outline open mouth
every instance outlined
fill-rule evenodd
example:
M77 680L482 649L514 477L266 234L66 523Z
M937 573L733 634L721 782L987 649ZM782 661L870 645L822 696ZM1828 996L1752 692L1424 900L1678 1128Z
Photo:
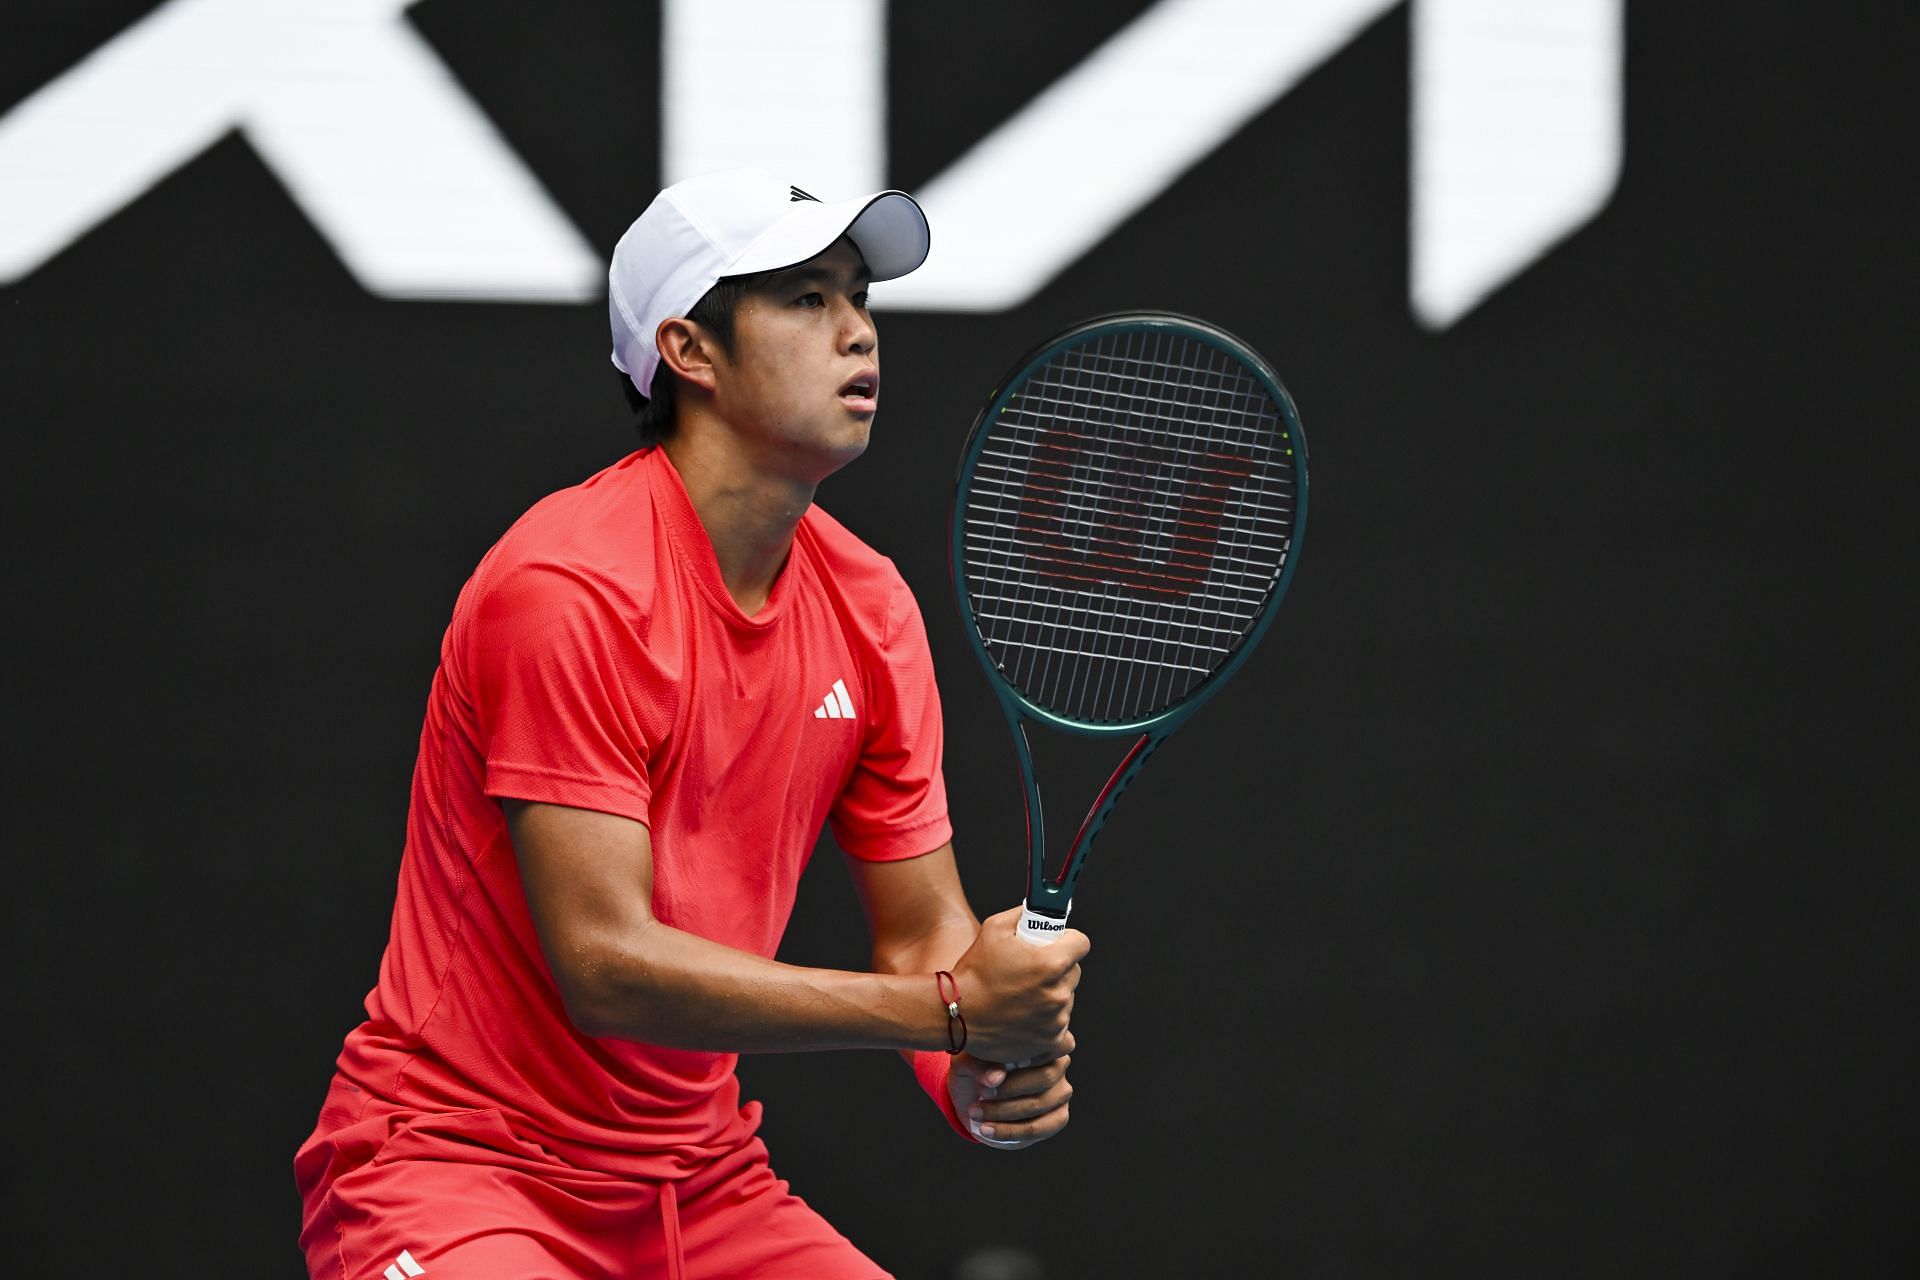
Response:
M877 394L879 382L877 373L869 371L856 376L840 389L839 396L848 407L857 411L873 412L877 406Z

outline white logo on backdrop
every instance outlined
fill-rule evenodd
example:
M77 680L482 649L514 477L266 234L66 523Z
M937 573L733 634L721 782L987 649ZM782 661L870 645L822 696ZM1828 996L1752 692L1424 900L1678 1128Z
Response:
M171 0L0 118L0 282L20 279L232 130L240 130L368 290L388 296L582 302L601 295L605 265L400 13L410 0ZM890 307L991 312L1022 303L1402 0L1160 0L917 190L938 232L926 267L887 289ZM1444 329L1598 213L1616 184L1621 161L1621 0L1411 0L1410 302L1423 323ZM883 185L886 171L885 0L665 0L662 23L664 177L668 180L731 162L757 163L842 195ZM1307 200L1335 175L1274 174L1270 199ZM1268 243L1225 247L1242 255L1289 256L1313 247ZM937 78L912 109L939 110Z
M511 150L439 58L400 15L408 0L170 0L0 118L0 282L22 277L236 128L248 141L366 289L392 297L585 302L605 289L605 263Z

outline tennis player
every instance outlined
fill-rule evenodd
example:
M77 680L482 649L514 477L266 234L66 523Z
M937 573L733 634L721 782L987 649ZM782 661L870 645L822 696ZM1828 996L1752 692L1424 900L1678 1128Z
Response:
M1017 908L978 923L957 877L941 770L942 721L923 621L896 568L811 503L818 483L863 453L878 405L881 369L867 286L915 270L929 248L925 215L903 192L828 204L759 171L727 171L663 190L617 244L609 275L614 360L641 411L642 449L529 510L487 554L457 599L427 704L389 943L362 1024L348 1035L316 1129L295 1158L310 1274L364 1280L609 1276L854 1278L886 1274L787 1189L757 1136L759 1104L741 1102L734 1068L739 1052L897 1049L961 1136L1015 1148L1054 1136L1068 1121L1069 1024L1084 936L1036 949L1015 937ZM871 928L873 972L828 971L774 962L802 869L823 825L832 825Z

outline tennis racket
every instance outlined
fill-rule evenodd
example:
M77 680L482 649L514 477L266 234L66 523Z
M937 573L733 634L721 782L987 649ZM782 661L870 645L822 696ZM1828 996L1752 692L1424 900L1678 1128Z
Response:
M1134 312L1086 321L1031 350L1001 380L972 427L959 463L950 545L953 584L965 630L1011 729L1023 783L1029 847L1028 886L1020 937L1042 946L1063 930L1089 850L1121 794L1168 736L1239 669L1271 622L1297 562L1307 503L1307 450L1294 405L1270 367L1250 347L1216 326L1178 315ZM1042 806L1026 726L1033 721L1079 736L1133 738L1131 746L1095 800L1057 871L1048 875Z

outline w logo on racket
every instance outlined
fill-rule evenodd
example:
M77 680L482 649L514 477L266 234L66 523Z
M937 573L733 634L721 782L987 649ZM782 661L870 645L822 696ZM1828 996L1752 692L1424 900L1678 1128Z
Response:
M1197 457L1188 450L1154 444L1133 444L1111 438L1090 449L1085 434L1054 426L1038 432L1013 524L1037 576L1062 589L1094 590L1109 585L1161 596L1187 596L1201 590L1238 502L1234 492L1257 465L1252 455L1216 447Z

